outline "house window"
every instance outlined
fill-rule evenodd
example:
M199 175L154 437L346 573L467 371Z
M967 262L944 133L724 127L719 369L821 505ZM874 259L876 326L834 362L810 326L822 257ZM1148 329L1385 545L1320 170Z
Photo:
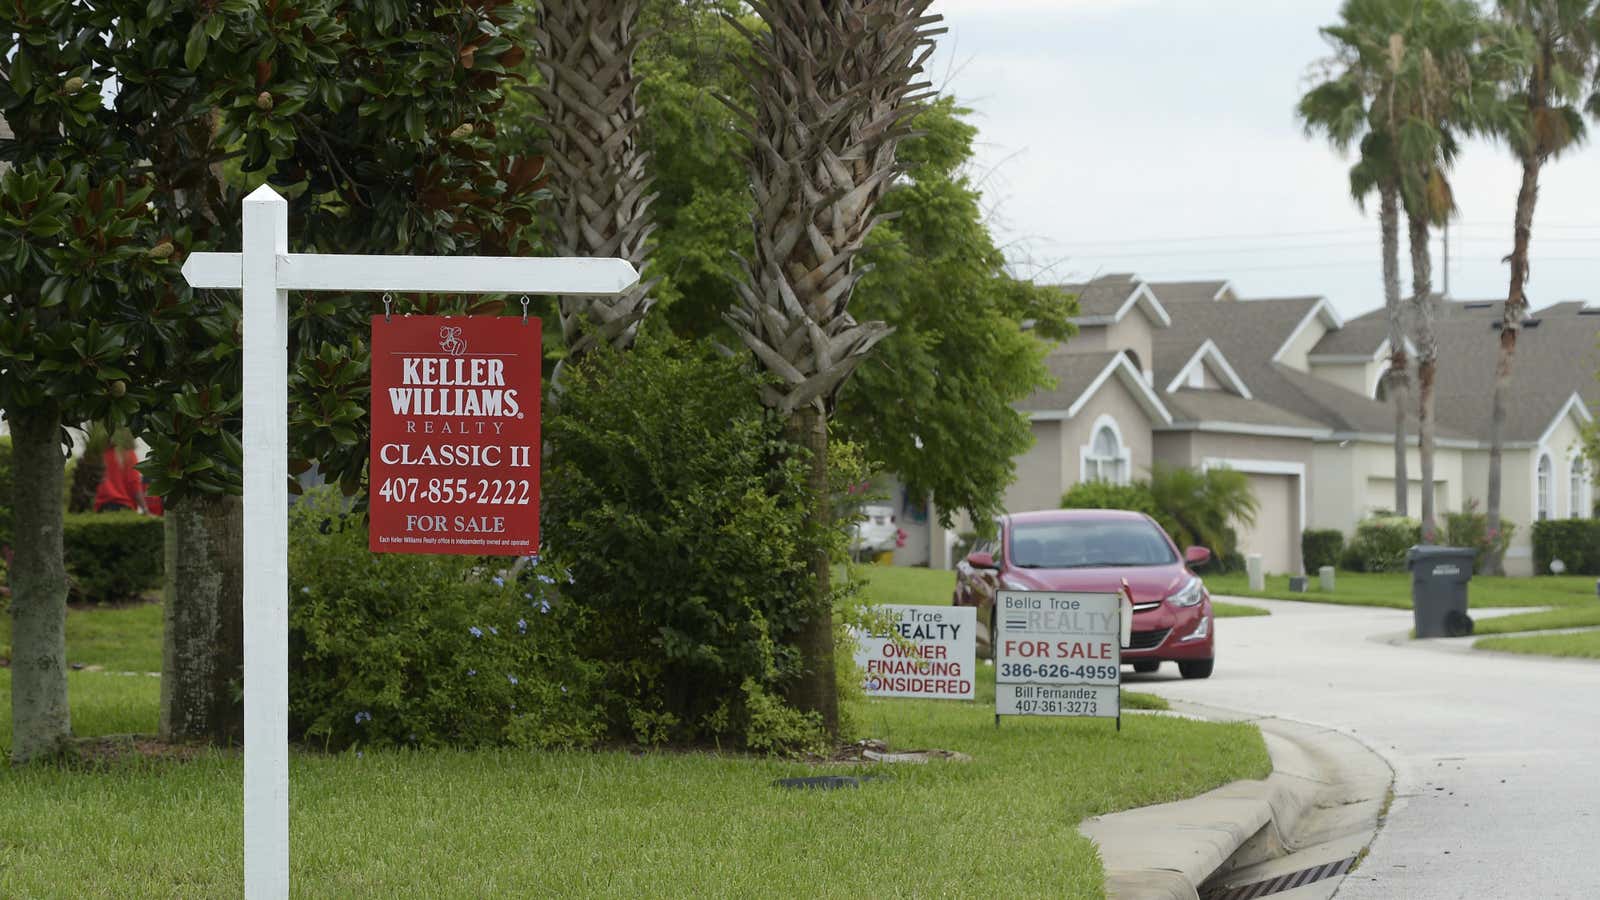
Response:
M1573 518L1585 518L1590 514L1586 494L1587 473L1586 459L1581 455L1574 455L1570 461L1569 470L1569 492L1568 517Z
M1552 471L1552 462L1549 455L1545 454L1540 457L1537 468L1536 481L1536 519L1541 520L1546 520L1552 517L1551 493Z
M1107 423L1097 425L1090 444L1086 449L1083 462L1083 481L1104 481L1123 484L1127 479L1129 454L1114 426Z
M1206 385L1205 373L1203 364L1196 364L1189 372L1187 380L1187 386L1196 389L1204 389Z

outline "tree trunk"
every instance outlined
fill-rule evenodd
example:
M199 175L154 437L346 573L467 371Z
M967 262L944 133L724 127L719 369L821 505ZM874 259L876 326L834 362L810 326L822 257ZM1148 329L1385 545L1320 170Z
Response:
M242 740L242 705L238 698L242 675L242 580L242 501L236 496L212 495L175 500L165 511L166 582L164 588L164 616L160 722L162 740L206 742L222 746L238 745Z
M13 761L20 764L53 756L63 749L71 730L66 673L65 630L67 579L63 559L63 502L65 458L61 446L61 414L58 406L8 411L13 440L14 554L11 567L13 631L12 686Z
M790 692L790 701L799 709L820 714L827 734L837 737L839 725L838 696L834 658L834 623L830 596L831 562L825 549L817 552L810 561L812 577L810 589L813 593L806 604L809 614L800 626L795 642L801 653L804 670ZM791 441L804 447L810 452L809 479L814 506L813 519L827 528L831 523L827 451L827 423L825 415L809 403L793 413L787 423L787 436Z
M1437 531L1434 489L1434 380L1437 364L1437 339L1434 330L1434 299L1431 289L1431 263L1428 220L1420 216L1410 216L1408 221L1413 272L1413 292L1415 341L1418 351L1418 404L1422 539L1424 543L1433 543Z
M1406 410L1409 378L1404 311L1400 290L1398 256L1399 192L1397 187L1390 185L1380 189L1380 219L1382 234L1382 254L1385 306L1387 312L1390 349L1390 367L1385 376L1388 396L1394 410L1394 461L1395 513L1402 516L1408 515L1408 492Z
M1503 311L1490 426L1490 447L1486 510L1488 535L1492 541L1501 531L1503 434L1512 368L1521 324L1527 305L1524 288L1528 275L1528 253L1531 240L1531 223L1537 201L1538 181L1542 160L1535 154L1523 160L1523 176L1515 212L1513 249L1510 259L1510 280L1507 299ZM1492 553L1485 566L1490 574L1504 574L1501 553Z

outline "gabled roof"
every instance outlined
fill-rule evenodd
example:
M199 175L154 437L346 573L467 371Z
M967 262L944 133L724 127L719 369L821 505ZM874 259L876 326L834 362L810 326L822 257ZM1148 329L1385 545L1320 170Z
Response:
M1072 321L1079 326L1111 325L1119 321L1137 305L1156 326L1164 327L1171 323L1167 311L1148 285L1131 274L1119 273L1099 277L1087 283L1071 283L1058 285L1057 289L1077 296L1079 315Z
M1120 350L1102 353L1052 353L1045 362L1058 384L1052 389L1036 392L1017 404L1019 410L1031 413L1035 419L1071 418L1079 413L1092 397L1114 377L1123 383L1155 424L1171 424L1172 415L1125 353Z
M1174 416L1174 423L1164 430L1211 430L1287 436L1322 437L1331 434L1331 429L1322 423L1287 411L1273 405L1248 399L1222 391L1182 389L1164 396Z
M1589 408L1600 406L1600 384L1593 375L1600 367L1600 315L1573 311L1541 311L1534 326L1531 319L1520 331L1510 377L1511 401L1507 406L1503 436L1507 443L1536 443L1576 393ZM1500 337L1497 318L1459 317L1436 322L1439 347L1436 406L1440 423L1468 432L1487 442Z
M1183 388L1191 372L1198 366L1207 366L1236 394L1247 400L1252 399L1251 392L1216 345L1214 341L1208 338L1183 362L1169 380L1163 378L1167 383L1165 390L1169 395Z
M1271 358L1274 362L1279 361L1288 348L1298 337L1302 331L1310 325L1313 320L1320 320L1327 330L1339 330L1344 322L1326 298L1316 297L1314 303L1292 330L1284 338Z
M1164 304L1183 302L1210 302L1236 299L1231 282L1223 280L1201 281L1151 282L1149 286L1160 301Z

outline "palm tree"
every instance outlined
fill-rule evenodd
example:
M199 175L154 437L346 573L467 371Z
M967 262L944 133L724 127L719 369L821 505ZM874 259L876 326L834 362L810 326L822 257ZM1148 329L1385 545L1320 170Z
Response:
M1341 23L1320 29L1334 54L1319 64L1326 74L1300 101L1296 110L1308 137L1321 132L1342 153L1358 144L1360 157L1350 172L1350 192L1360 206L1370 194L1378 193L1384 298L1388 321L1390 359L1385 381L1386 394L1394 409L1394 456L1395 510L1401 515L1408 514L1408 492L1405 407L1409 381L1403 306L1400 291L1398 247L1400 185L1393 160L1394 138L1381 102L1392 95L1394 87L1386 50L1397 7L1392 3L1369 0L1347 0L1341 8Z
M763 402L785 418L788 437L810 451L816 523L828 521L827 422L836 393L867 352L891 330L882 322L857 323L846 310L853 286L865 272L853 263L876 219L875 208L898 172L895 147L910 132L906 120L928 95L916 79L931 50L939 16L925 14L930 0L842 0L824 5L804 0L751 0L749 5L768 27L759 35L730 19L755 45L752 79L756 97L755 113L739 111L752 144L750 175L756 203L754 251L738 287L739 300L724 320L775 379L763 389ZM833 619L829 595L829 561L824 553L810 561L816 590L796 640L806 670L790 697L801 709L818 712L830 733L837 733L838 711L833 662Z
M1486 510L1489 535L1496 535L1501 527L1503 433L1512 367L1521 324L1528 305L1523 289L1529 274L1528 254L1541 170L1545 162L1582 143L1586 131L1578 104L1596 68L1600 44L1600 7L1592 0L1498 0L1499 19L1509 27L1525 55L1499 108L1495 130L1507 143L1523 167L1515 214L1509 290L1502 317L1490 429L1490 453ZM1600 116L1600 90L1590 95L1589 110ZM1502 572L1502 561L1497 553L1488 562L1489 572Z
M1420 0L1400 3L1408 9L1403 28L1392 32L1387 40L1392 89L1383 111L1395 140L1393 155L1407 218L1412 267L1411 324L1417 359L1421 516L1424 541L1431 542L1436 531L1434 472L1435 417L1434 402L1438 347L1434 324L1438 301L1431 284L1431 229L1454 214L1455 206L1447 175L1458 149L1457 135L1477 127L1475 103L1484 92L1475 55L1485 28L1472 0Z
M552 184L557 210L553 248L560 256L623 257L642 270L653 225L648 209L654 198L638 133L642 115L636 98L639 81L632 62L641 38L637 31L640 0L546 0L537 19L533 35L540 51L535 61L543 83L528 87L543 107L540 123L548 134L544 151L557 172ZM566 363L603 341L623 349L632 345L640 321L651 306L654 280L641 282L612 298L560 298L559 318L568 354L553 375L558 382Z

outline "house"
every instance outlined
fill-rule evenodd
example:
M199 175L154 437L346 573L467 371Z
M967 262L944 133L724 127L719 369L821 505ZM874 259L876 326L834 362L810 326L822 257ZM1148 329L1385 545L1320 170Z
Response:
M1066 489L1083 480L1128 481L1157 463L1204 468L1224 466L1247 474L1260 507L1254 525L1241 529L1241 550L1261 555L1268 572L1301 573L1300 534L1307 528L1331 528L1349 534L1365 516L1395 507L1394 407L1383 398L1383 377L1390 357L1386 314L1382 308L1347 321L1321 296L1242 299L1226 281L1147 282L1129 273L1060 287L1079 296L1079 335L1051 350L1046 361L1057 383L1017 404L1031 418L1035 445L1017 460L1017 477L1004 498L1007 510L1055 508ZM1568 301L1531 312L1522 329L1512 376L1513 398L1504 427L1502 516L1518 526L1505 563L1512 574L1532 574L1529 523L1539 518L1591 515L1595 490L1581 452L1581 431L1600 402L1599 309ZM1489 424L1501 304L1442 300L1439 307L1434 496L1439 515L1482 504L1487 490ZM913 532L906 561L948 565L949 535L932 526ZM1419 513L1421 490L1414 392L1405 409L1411 514Z

